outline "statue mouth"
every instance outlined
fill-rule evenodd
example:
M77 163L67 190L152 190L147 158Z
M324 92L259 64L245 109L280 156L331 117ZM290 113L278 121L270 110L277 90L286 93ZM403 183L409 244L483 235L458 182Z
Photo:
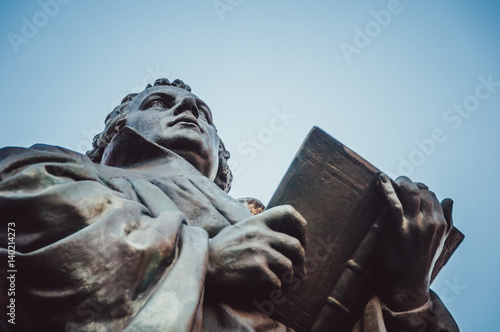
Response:
M171 127L179 123L180 123L183 125L192 126L196 126L200 131L201 129L197 120L196 119L196 118L189 116L181 116L169 123L170 128Z

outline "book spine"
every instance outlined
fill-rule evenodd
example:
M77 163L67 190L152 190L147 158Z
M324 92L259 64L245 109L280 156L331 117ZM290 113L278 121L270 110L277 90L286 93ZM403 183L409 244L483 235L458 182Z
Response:
M356 322L373 291L375 280L371 273L373 260L372 257L378 241L380 233L379 220L372 227L350 260L346 264L345 268L329 296L327 297L326 302L315 321L311 330L315 332L332 331L332 327L335 327L335 331L351 331L353 324Z

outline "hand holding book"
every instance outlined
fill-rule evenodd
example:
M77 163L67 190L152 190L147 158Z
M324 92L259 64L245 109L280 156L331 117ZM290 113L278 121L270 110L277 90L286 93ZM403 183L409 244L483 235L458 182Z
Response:
M381 297L385 303L391 310L400 312L414 309L425 305L429 300L429 290L432 268L443 247L445 239L453 227L451 216L452 200L446 199L440 204L435 195L427 186L421 183L415 183L406 177L399 177L393 185L387 175L381 175L379 184L387 205L383 223L376 257L377 263L376 267L378 284Z
M305 246L307 222L292 206L282 205L267 210L240 222L226 227L209 241L209 261L206 285L207 289L207 298L218 297L230 302L235 300L240 302L245 299L264 298L273 290L282 288L282 275L304 275L303 265L305 257L304 244Z

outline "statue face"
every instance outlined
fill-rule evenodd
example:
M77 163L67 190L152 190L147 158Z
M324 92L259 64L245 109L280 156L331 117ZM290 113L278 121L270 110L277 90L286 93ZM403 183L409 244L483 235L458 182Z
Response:
M134 98L129 107L130 111L126 125L134 129L145 138L166 148L178 154L192 164L203 174L212 180L216 177L218 165L218 154L219 138L213 125L212 114L208 106L195 95L183 89L170 86L155 86L147 89Z

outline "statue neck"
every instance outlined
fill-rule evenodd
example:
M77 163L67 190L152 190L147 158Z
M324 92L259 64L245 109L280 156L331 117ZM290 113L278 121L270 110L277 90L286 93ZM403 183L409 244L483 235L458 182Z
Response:
M198 170L183 158L171 151L157 144L146 139L133 129L126 126L117 133L108 145L102 157L101 164L109 166L127 169L134 169L146 171L149 173L158 173L159 176L173 176L193 174L202 175Z

